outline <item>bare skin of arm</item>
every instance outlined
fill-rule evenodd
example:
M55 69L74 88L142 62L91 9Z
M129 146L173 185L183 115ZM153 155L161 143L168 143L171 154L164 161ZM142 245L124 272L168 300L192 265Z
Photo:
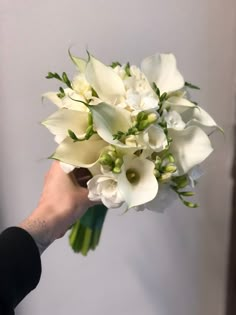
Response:
M94 204L88 198L88 190L80 185L78 183L73 173L67 174L61 169L59 162L55 161L46 175L43 189L39 203L37 207L30 216L25 219L19 226L29 232L34 239L41 253L55 240L63 236L73 223L75 223L86 211L90 207Z

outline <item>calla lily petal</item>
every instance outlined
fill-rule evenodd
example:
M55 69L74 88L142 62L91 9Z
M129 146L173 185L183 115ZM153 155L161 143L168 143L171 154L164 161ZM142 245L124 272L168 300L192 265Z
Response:
M149 202L144 205L145 209L155 212L164 212L164 210L168 209L177 201L178 197L178 195L171 189L169 185L165 184L159 184L158 194L157 194L156 198Z
M87 61L81 58L75 56L71 54L70 50L68 50L69 55L74 64L77 66L78 70L82 73L84 73L86 68L87 62Z
M100 154L101 150L108 144L102 140L99 136L93 135L90 139L83 141L74 142L70 137L66 138L58 147L55 152L52 156L52 158L60 161L65 163L73 165L77 167L83 167L87 168L91 167L98 161Z
M119 76L112 68L105 65L90 55L90 57L86 67L85 74L87 80L96 92L98 94L99 98L108 103L113 104L118 103L121 96L125 95L125 90L124 85L122 80Z
M78 137L83 137L86 132L86 130L88 126L88 113L86 112L80 112L63 108L58 110L58 111L54 113L41 123L48 128L51 133L57 136L68 136L68 131L69 129L73 131L76 135Z
M187 173L191 169L202 162L210 155L213 150L211 143L208 137L203 130L195 126L191 126L183 130L169 129L169 135L173 140L170 146L170 152L174 155L176 164L178 168L179 175Z
M158 183L153 173L154 169L154 163L149 160L140 158L133 158L129 156L124 156L124 164L122 168L122 172L117 176L118 183L118 187L123 197L129 208L137 206L148 202L155 198L157 194L158 190ZM129 180L129 172L133 172L137 178L133 182Z
M203 109L199 106L193 108L191 108L186 111L182 116L184 121L186 121L188 126L194 125L202 127L213 127L218 128L222 130L216 123L212 117Z
M61 99L57 96L58 92L46 92L48 93L44 93L42 96L42 97L43 102L45 98L47 99L60 108L64 107L63 106L62 99Z
M86 102L85 98L72 90L73 89L68 88L64 89L65 95L62 99L57 96L58 92L48 92L44 94L43 93L42 100L46 99L45 98L49 100L54 104L60 108L64 108L64 107L69 109L81 111L89 111L88 108L81 102Z
M155 55L148 57L143 60L141 64L141 68L144 73L151 84L154 82L162 93L165 92L170 92L178 90L184 87L184 80L177 68L175 55L171 54L155 54Z
M89 112L89 110L87 106L82 103L82 102L86 102L85 98L81 95L77 94L77 93L70 89L70 91L68 91L66 95L62 100L63 107L64 107L68 109L79 111Z
M171 96L164 102L163 107L164 108L170 107L171 109L176 111L180 114L181 114L186 111L190 108L192 108L196 107L196 105L185 98L180 97L176 96Z
M111 144L114 144L120 146L126 146L118 140L113 140L113 135L119 131L126 132L131 126L130 113L126 110L109 105L105 103L101 103L94 106L89 106L89 110L90 109L93 115L93 120L95 129L102 139Z

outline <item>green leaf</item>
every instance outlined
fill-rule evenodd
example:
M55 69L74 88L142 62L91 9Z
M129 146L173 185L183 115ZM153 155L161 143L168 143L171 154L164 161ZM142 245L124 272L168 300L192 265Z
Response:
M177 186L179 188L183 188L187 186L188 184L188 177L186 175L182 175L182 176L173 177L172 180Z
M61 81L63 81L61 77L56 73L48 72L48 75L45 77L48 79L52 79L53 78L57 79Z
M190 191L183 191L185 192L180 192L178 193L182 196L191 197L189 196L193 196L196 194L194 192Z
M63 88L61 87L60 86L59 91L61 92L57 93L57 95L61 100L64 96L65 98L65 93Z
M75 134L72 130L68 129L68 134L72 140L76 141L80 141L79 140Z
M117 62L111 62L113 63L109 66L113 68L114 68L118 66L122 66L121 65L120 63L116 61Z
M130 64L128 61L126 65L125 64L125 69L124 69L126 73L129 77L131 76L130 69Z
M185 200L182 200L183 204L188 207L191 208L195 208L199 207L199 205L195 203L189 202Z
M92 96L98 98L98 95L96 91L92 88L91 91L92 89Z
M200 90L201 89L197 86L192 84L193 83L185 82L185 86L189 88L194 89Z
M157 95L160 99L160 90L157 86L155 82L153 82L152 85L154 91Z
M67 75L64 71L62 74L62 79L65 84L70 88L72 89L72 86L70 80L69 80Z
M162 102L167 99L167 93L165 92L161 95L160 100L160 102Z

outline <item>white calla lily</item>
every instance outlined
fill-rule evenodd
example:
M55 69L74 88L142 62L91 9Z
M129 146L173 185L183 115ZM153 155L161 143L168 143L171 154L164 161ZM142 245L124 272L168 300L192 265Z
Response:
M105 146L108 144L98 136L94 135L87 140L83 141L74 142L70 137L66 138L57 148L55 152L52 156L52 158L68 164L72 165L76 167L83 167L87 168L91 167L96 164L99 158L100 153Z
M84 95L80 95L71 89L69 88L65 88L67 89L64 89L65 96L63 98L59 98L58 96L58 92L48 92L44 94L43 94L42 98L44 101L45 97L47 99L60 108L64 108L81 111L89 111L88 108L81 102L86 102L86 99L82 96Z
M185 98L177 96L171 96L164 102L163 107L163 108L167 108L169 107L173 110L177 111L180 115L181 114L186 111L190 108L192 108L196 107L196 105Z
M164 210L168 209L178 200L178 196L168 184L159 184L158 194L157 194L156 198L149 202L144 205L144 209L146 209L155 212L164 212Z
M85 74L87 80L98 95L100 99L111 104L119 103L120 98L125 95L125 90L123 82L119 75L110 67L105 65L101 62L90 55L89 60L86 67Z
M151 85L154 82L159 89L161 93L166 92L170 92L178 90L184 87L184 81L183 77L177 69L176 60L175 56L172 54L156 54L146 58L142 61L141 65L141 69L146 76Z
M46 92L48 93L44 93L42 96L42 101L44 101L44 99L47 99L60 108L64 107L63 106L62 99L57 96L58 92Z
M58 137L60 137L61 141L65 139L68 135L68 130L72 130L78 138L82 138L85 136L86 130L88 126L88 113L86 112L82 112L71 110L64 108L63 108L58 110L58 111L54 113L41 123L52 133L52 134Z
M154 169L154 163L149 160L137 157L125 156L124 159L124 163L122 167L122 172L117 176L118 184L118 188L126 203L128 207L128 209L148 202L155 198L157 194L158 190L158 183L153 173Z
M199 164L205 160L209 156L213 150L211 143L208 137L203 130L198 127L194 126L190 126L183 130L169 129L169 135L173 140L170 146L170 151L173 155L175 159L175 162L178 168L178 175L184 174L186 173L195 166Z
M77 67L80 72L83 73L84 73L86 68L87 62L87 61L81 58L75 56L71 54L70 49L68 52L70 57L73 62Z
M201 127L217 128L221 130L222 130L216 123L212 117L203 109L199 106L196 106L196 107L188 109L186 112L184 112L182 116L185 121L187 122L187 126L195 125Z
M95 129L102 139L111 144L114 144L118 146L126 146L118 140L113 140L113 135L117 133L118 131L127 132L131 125L130 113L126 110L109 105L105 103L101 103L95 106L89 106L93 116L93 120Z
M73 91L72 91L62 99L62 101L63 107L68 109L83 112L89 112L89 110L87 106L82 103L87 101L85 99L82 95L79 95Z

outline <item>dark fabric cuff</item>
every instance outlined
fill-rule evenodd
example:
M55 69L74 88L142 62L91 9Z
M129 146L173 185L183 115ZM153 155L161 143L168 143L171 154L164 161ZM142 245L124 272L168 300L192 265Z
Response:
M41 274L41 261L39 251L37 246L31 235L23 229L18 227L11 227L3 231L0 235L0 299L3 304L11 308L15 308L24 297L32 290L36 287L39 282Z

